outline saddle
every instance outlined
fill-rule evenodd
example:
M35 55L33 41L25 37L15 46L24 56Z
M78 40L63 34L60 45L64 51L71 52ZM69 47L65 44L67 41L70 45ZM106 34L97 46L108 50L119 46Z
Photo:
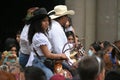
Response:
M54 65L54 74L59 74L64 76L64 77L68 79L72 79L72 75L67 69L63 69L62 64L62 60L56 60L55 64Z
M68 59L67 63L71 66L76 66L79 61L80 61L82 57L86 55L85 52L84 47L83 49L83 45L82 47L80 43L78 47L77 46L76 48L74 43L69 43L69 42L65 44L63 48L63 49L62 53L63 51L64 55L65 53L68 58Z

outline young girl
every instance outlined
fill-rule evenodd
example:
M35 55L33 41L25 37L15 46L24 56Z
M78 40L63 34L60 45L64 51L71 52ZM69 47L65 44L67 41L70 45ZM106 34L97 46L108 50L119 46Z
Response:
M65 32L65 33L67 37L68 41L68 42L73 43L75 42L75 36L73 32L72 31L69 31Z
M45 8L41 8L40 10L41 14L39 14L39 15L32 18L31 24L29 28L28 35L28 39L30 43L32 50L31 55L30 53L30 57L26 66L32 66L32 65L40 68L44 71L47 77L47 80L49 80L52 75L53 77L53 72L47 67L46 66L44 63L44 62L46 58L55 59L67 59L66 55L64 54L55 54L51 53L52 49L51 45L47 37L48 34L47 33L48 26L50 26L51 20L47 14L47 12Z

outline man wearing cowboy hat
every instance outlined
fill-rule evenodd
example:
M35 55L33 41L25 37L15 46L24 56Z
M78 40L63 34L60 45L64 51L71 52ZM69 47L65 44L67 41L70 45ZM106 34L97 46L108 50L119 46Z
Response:
M51 28L50 28L49 32L49 36L48 36L53 48L53 52L56 53L63 53L63 48L64 46L67 42L67 38L65 34L63 26L65 26L66 23L68 19L68 15L74 15L75 12L72 10L68 10L66 5L58 5L54 7L54 10L52 10L49 12L48 13L50 17L52 20ZM66 66L66 62L65 65L63 63L64 66L62 67L68 68L70 67ZM70 52L67 51L68 55Z
M54 7L54 10L52 10L49 12L48 13L51 19L52 19L52 23L51 27L49 31L49 37L50 41L53 46L53 52L58 53L62 53L63 45L64 47L65 43L67 43L67 38L64 31L63 26L65 26L66 23L68 19L68 16L66 15L74 15L75 12L72 10L67 10L67 6L63 5L58 5Z

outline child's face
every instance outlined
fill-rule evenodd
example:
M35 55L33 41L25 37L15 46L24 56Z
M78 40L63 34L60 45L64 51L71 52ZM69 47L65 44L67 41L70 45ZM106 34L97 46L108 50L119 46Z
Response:
M73 43L74 41L74 39L72 35L71 34L68 38L68 42Z

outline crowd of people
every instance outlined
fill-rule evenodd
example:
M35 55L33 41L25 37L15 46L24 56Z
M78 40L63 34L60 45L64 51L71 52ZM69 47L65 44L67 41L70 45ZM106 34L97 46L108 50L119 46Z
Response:
M9 77L4 79L5 75L0 75L0 79L1 80L13 80L14 77L15 79L16 80L120 80L119 75L120 77L120 48L120 42L119 40L112 43L113 42L105 41L96 41L92 43L91 44L88 51L85 50L84 47L80 41L78 36L76 34L73 26L71 17L68 15L74 15L76 11L72 10L68 10L66 5L56 5L53 10L52 10L48 12L47 11L44 7L34 7L30 8L27 10L27 14L25 18L25 24L22 30L17 32L16 37L15 39L11 38L6 39L5 44L5 51L1 53L0 65L0 74L3 72L6 74L8 74L12 75L12 79Z

